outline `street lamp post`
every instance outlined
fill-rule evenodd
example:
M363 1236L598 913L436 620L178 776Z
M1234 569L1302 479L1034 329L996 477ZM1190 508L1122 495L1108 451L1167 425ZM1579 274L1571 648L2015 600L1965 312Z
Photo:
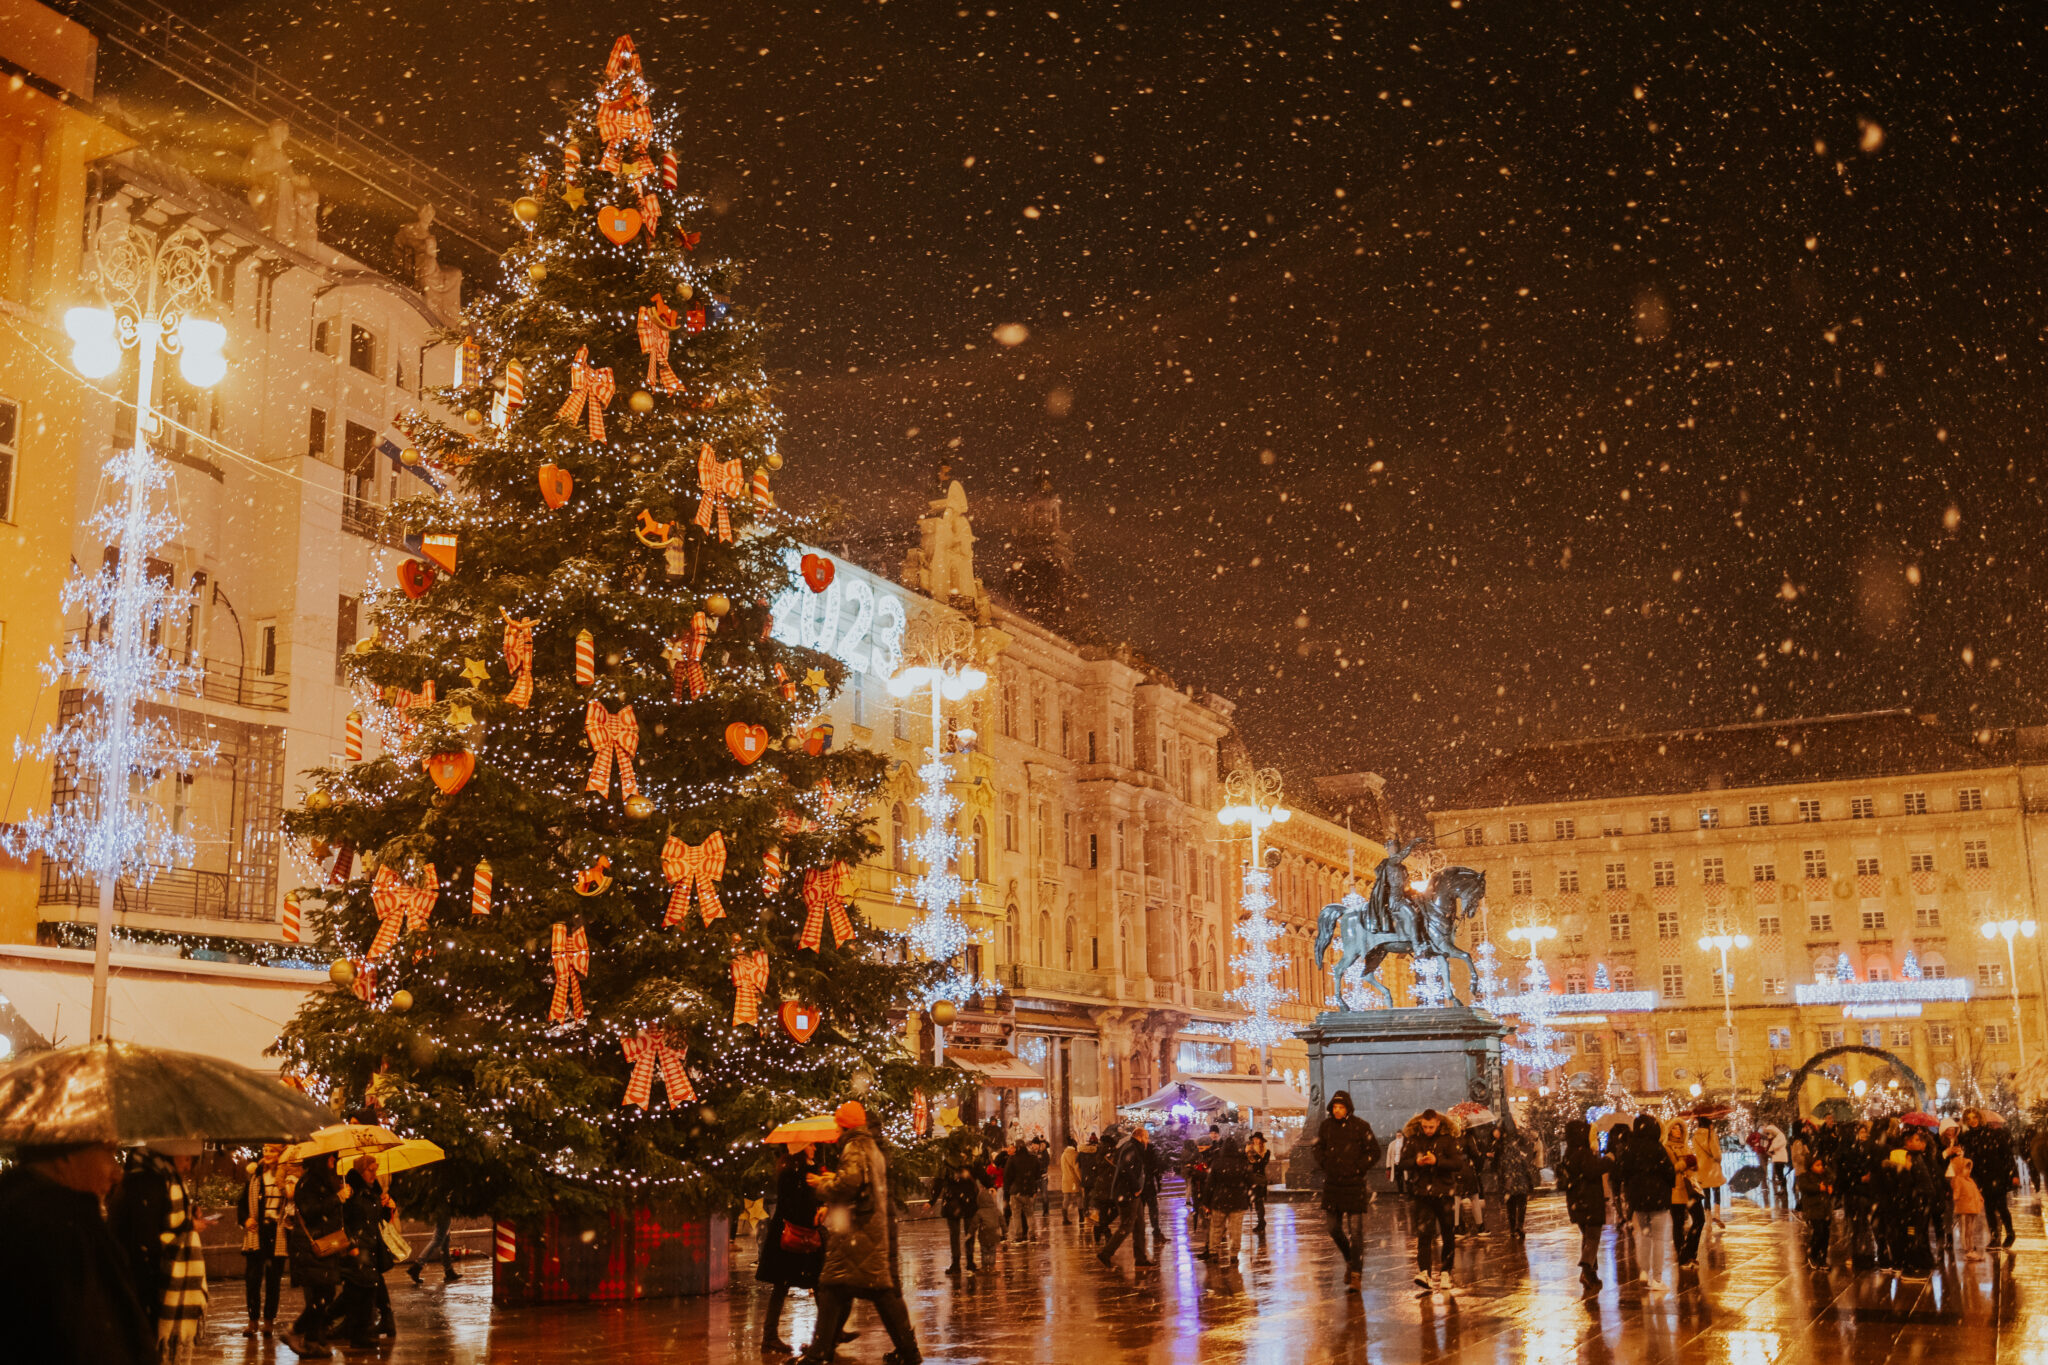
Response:
M2014 941L2016 936L2034 937L2038 929L2036 922L2030 919L2019 920L2008 919L1984 922L1980 931L1987 940L2003 938L2008 956L2008 981L2013 1022L2020 1055L2020 1066L2024 1069L2027 1059L2018 987Z
M1731 949L1747 948L1752 940L1745 934L1725 932L1703 936L1698 940L1701 951L1718 951L1720 962L1720 983L1724 1009L1724 1029L1725 1049L1727 1053L1726 1076L1732 1101L1736 1086L1736 1051L1732 1009L1733 984L1728 955Z
M1269 1073L1272 1047L1281 1032L1269 1009L1276 999L1270 981L1272 967L1269 943L1276 930L1264 912L1273 904L1261 858L1260 841L1264 829L1288 821L1291 813L1280 804L1281 786L1277 770L1267 769L1256 772L1234 772L1226 785L1225 803L1216 816L1224 827L1246 826L1251 834L1251 858L1245 876L1244 906L1249 914L1237 932L1250 944L1245 959L1245 984L1234 993L1251 1014L1232 1029L1234 1036L1260 1050L1260 1108L1270 1113Z
M144 639L144 545L150 516L148 493L154 482L148 440L160 426L152 405L158 351L181 356L180 373L195 387L212 387L225 375L225 330L218 322L191 316L190 309L211 299L211 246L199 230L183 224L161 237L140 225L110 221L97 244L97 285L105 306L68 309L64 326L74 342L72 363L87 379L107 378L119 370L122 350L133 348L137 356L134 438L124 460L126 503L120 521L121 545L109 637L114 656L130 663L107 671L100 691L107 732L95 751L100 813L88 863L100 882L90 1010L90 1038L96 1042L106 1037L109 966L117 882L145 839L144 822L129 800L129 778L140 752L134 715L143 696L142 663L148 647Z

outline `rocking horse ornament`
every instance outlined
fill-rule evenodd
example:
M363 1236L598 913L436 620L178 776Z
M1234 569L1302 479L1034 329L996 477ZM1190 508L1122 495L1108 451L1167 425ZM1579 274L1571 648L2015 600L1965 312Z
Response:
M1355 962L1364 962L1364 979L1392 1008L1393 996L1376 974L1388 955L1446 959L1464 960L1470 979L1476 979L1476 964L1455 940L1457 919L1475 915L1485 894L1485 873L1466 866L1446 866L1436 871L1421 889L1412 885L1406 862L1427 840L1388 840L1385 859L1378 866L1370 894L1362 899L1354 894L1341 901L1325 905L1319 913L1316 952L1319 961L1334 940L1342 950L1333 970L1340 1010L1353 1009L1343 994L1343 981ZM1452 991L1452 1003L1463 1004Z

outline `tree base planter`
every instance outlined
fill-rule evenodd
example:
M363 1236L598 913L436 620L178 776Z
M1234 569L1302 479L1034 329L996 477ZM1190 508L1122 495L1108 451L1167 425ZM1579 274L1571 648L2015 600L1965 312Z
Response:
M586 1303L710 1294L728 1287L730 1227L727 1215L691 1216L657 1208L640 1207L591 1212L563 1211L513 1223L496 1224L492 1301L502 1308L548 1303Z

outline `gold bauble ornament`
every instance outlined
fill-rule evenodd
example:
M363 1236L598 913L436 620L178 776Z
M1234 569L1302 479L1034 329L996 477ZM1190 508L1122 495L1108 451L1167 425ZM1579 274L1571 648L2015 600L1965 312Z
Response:
M654 407L654 400L652 395L644 389L636 389L630 396L628 402L630 409L636 413L643 414L651 412Z
M546 277L548 272L545 263L536 262L529 265L526 272L530 280L536 283L543 281Z
M307 793L304 804L309 811L320 812L328 810L332 804L332 797L325 790L317 788Z
M765 463L771 471L779 471L783 466L783 457L777 452L771 452L766 458Z
M393 994L389 1003L389 1007L392 1012L401 1013L409 1011L412 1007L414 1002L413 997L409 991L401 989Z
M731 608L730 599L723 594L714 593L707 598L706 605L706 610L711 616L721 618L727 615Z
M338 959L330 964L329 973L330 980L335 986L346 989L352 985L356 976L356 969L353 963L345 959Z
M416 448L408 447L401 452L400 457L401 463L407 466L416 466L421 460L420 452Z
M536 220L541 210L541 204L539 200L529 195L523 195L512 204L512 211L515 219L523 224L530 224Z
M482 424L484 416L481 410L473 408L466 411L464 415L465 422L472 426L478 426Z
M957 1010L951 1001L942 999L932 1004L929 1011L931 1018L935 1025L942 1027L950 1026L957 1016Z
M626 799L624 806L626 814L634 820L645 820L655 813L655 804L648 796L637 794Z
M677 289L678 297L687 301L694 297L694 288L688 284L682 284Z

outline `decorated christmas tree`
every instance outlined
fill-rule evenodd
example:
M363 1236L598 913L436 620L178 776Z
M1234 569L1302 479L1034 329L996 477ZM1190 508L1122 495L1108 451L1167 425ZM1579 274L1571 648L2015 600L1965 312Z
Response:
M371 634L346 661L357 697L342 768L318 772L287 833L321 873L299 901L343 988L314 999L288 1027L279 1050L309 1086L446 1150L436 1178L456 1211L516 1218L566 1206L619 1208L658 1199L715 1207L743 1184L769 1126L858 1094L894 1136L909 1135L917 1087L932 1080L900 1047L902 1016L945 971L856 917L849 896L852 866L875 848L862 814L883 770L878 756L833 748L818 713L845 675L839 661L774 637L771 604L826 587L831 562L801 552L798 525L773 507L770 478L781 465L757 322L732 302L739 271L713 248L702 202L677 188L680 130L655 102L629 38L619 39L596 98L573 110L559 144L530 165L528 191L513 208L526 229L495 288L466 311L454 384L432 396L457 419L402 414L393 452L429 489L393 507L383 531L419 554L370 595Z

